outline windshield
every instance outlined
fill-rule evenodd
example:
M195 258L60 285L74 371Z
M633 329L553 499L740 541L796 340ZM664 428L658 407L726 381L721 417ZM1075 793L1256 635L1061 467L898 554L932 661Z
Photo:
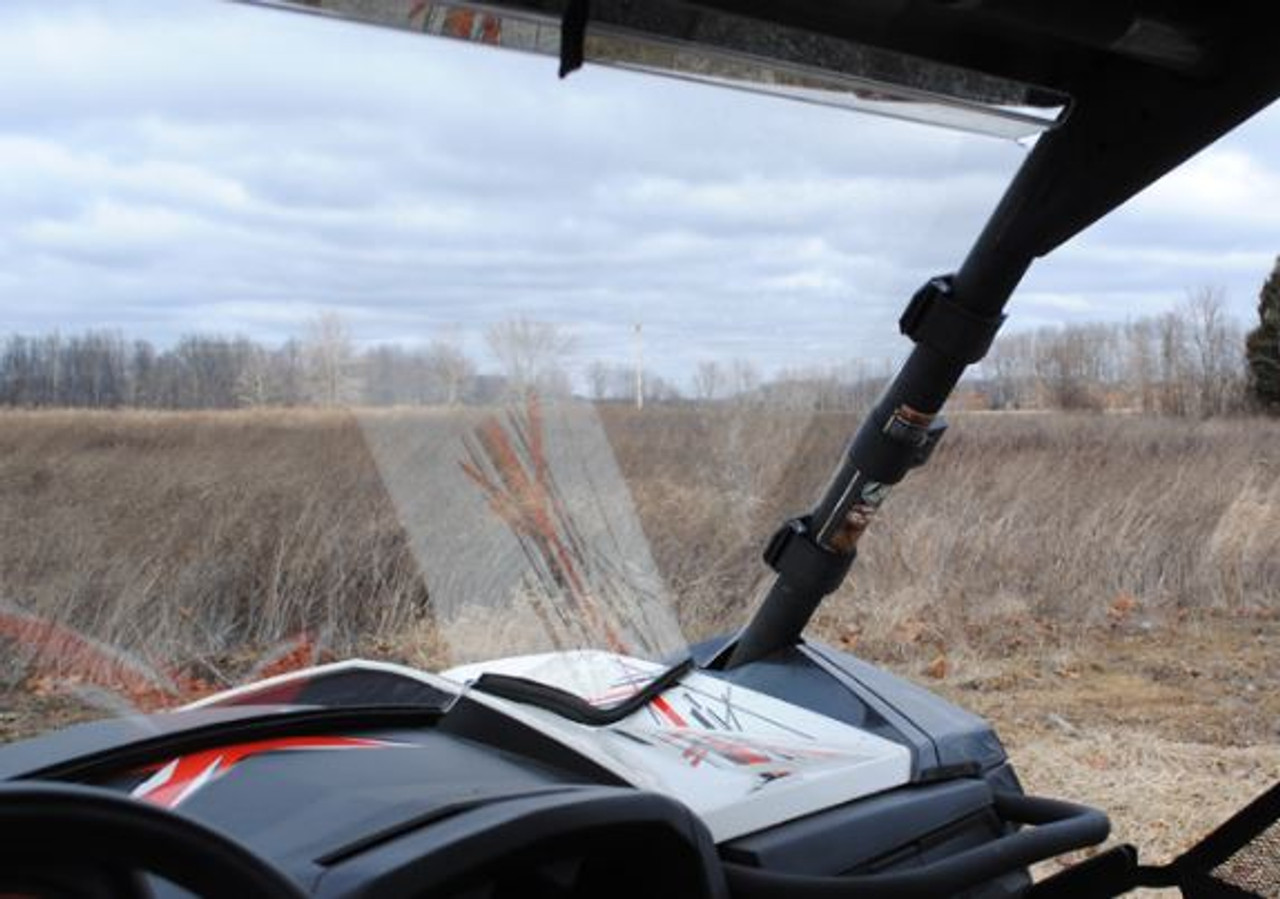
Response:
M175 706L306 665L366 657L439 674L460 685L489 670L533 678L605 705L628 696L706 639L742 626L768 573L758 554L780 522L811 504L854 425L907 345L896 336L895 314L919 282L954 265L1026 151L1016 143L590 66L562 84L548 59L235 4L121 2L4 4L2 65L9 84L0 143L6 174L0 193L1 335L0 627L8 683L45 703L34 730L71 718Z

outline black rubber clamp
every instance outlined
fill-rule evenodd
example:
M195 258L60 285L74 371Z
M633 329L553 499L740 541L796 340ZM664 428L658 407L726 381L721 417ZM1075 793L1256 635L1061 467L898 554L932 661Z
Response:
M856 556L856 552L844 554L833 552L819 545L810 534L808 517L788 520L772 537L763 554L764 560L783 580L807 594L825 596L835 591L843 581Z
M1003 314L992 317L983 317L966 309L954 300L951 275L931 278L914 296L899 321L900 332L919 344L928 346L951 359L967 365L981 360L990 348L1005 319Z

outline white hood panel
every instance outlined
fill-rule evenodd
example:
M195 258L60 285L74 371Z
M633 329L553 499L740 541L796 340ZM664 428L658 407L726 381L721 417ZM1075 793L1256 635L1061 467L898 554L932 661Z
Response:
M718 843L909 782L912 758L907 748L829 718L695 671L640 711L608 727L590 727L566 720L546 710L473 691L468 696L530 725L638 787L670 795L698 812ZM636 681L645 682L660 672L662 666L605 652L578 651L518 657L451 669L444 676L464 684L487 672L530 678L609 705L630 695Z

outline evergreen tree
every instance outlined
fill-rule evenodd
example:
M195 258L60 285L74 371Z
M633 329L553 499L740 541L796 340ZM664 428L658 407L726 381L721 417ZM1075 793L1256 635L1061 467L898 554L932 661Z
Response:
M1280 256L1272 272L1263 286L1260 296L1259 307L1260 324L1246 338L1246 353L1251 379L1251 388L1255 398L1261 406L1273 412L1280 412Z

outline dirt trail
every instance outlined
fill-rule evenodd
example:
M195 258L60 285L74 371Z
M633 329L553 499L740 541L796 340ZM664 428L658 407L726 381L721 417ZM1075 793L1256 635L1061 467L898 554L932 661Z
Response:
M1280 778L1280 620L1216 619L1171 630L1096 633L1073 647L995 661L984 659L958 660L954 674L943 680L923 679L929 687L989 718L997 727L1028 790L1104 807L1113 819L1113 841L1136 843L1150 862L1170 858Z

